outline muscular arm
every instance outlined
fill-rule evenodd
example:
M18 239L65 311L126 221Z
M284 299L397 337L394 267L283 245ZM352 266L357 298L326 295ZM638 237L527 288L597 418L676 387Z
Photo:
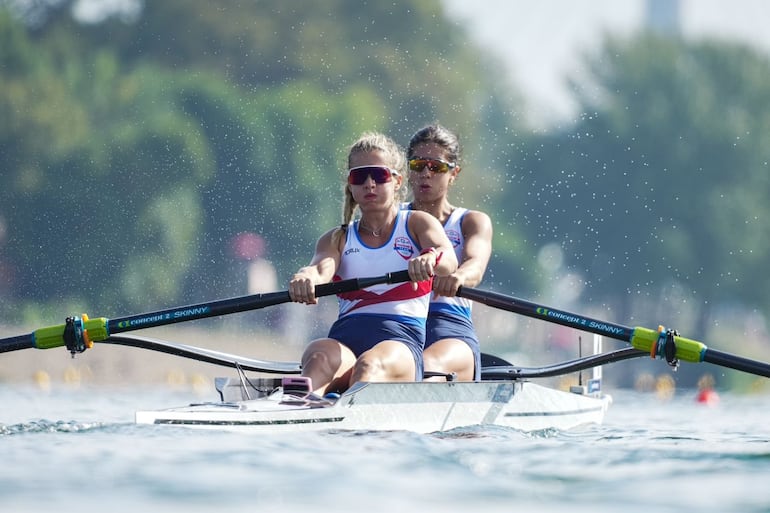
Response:
M421 211L412 211L409 220L409 231L422 248L435 248L437 254L428 253L412 259L409 263L410 276L418 281L427 279L434 275L441 276L453 273L457 267L457 260L452 245L439 221L431 215Z
M340 228L334 228L320 237L316 245L315 253L311 260L310 264L299 269L290 280L289 287L289 294L293 301L308 304L317 304L317 299L315 295L315 285L331 282L339 264L341 255L340 247L345 238L343 233L338 239L332 236Z
M447 276L437 276L433 283L434 292L438 295L455 296L460 286L474 287L481 282L491 255L493 230L489 216L482 212L476 211L469 211L463 219L462 226L464 245L461 261L455 272Z

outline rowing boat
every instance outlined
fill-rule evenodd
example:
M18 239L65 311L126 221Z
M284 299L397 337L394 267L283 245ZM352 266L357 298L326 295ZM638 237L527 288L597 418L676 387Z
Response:
M516 366L497 356L482 353L481 382L458 382L445 375L446 381L357 383L335 400L314 397L310 392L312 387L295 376L302 371L298 363L264 361L133 335L118 335L104 341L181 355L237 369L237 377L218 378L214 381L219 400L157 410L138 411L135 416L137 423L246 432L344 430L370 431L401 430L423 433L444 431L475 426L500 426L523 431L568 430L582 425L602 423L612 398L602 392L602 364L639 356L639 351L632 349L602 353L602 337L594 335L592 355L549 367L526 368ZM592 373L583 387L581 374L577 385L565 392L536 383L532 379L559 376L591 368ZM282 377L248 377L246 371L281 374Z
M311 393L298 394L292 376L300 373L299 363L269 362L231 355L214 350L121 334L130 331L258 309L291 301L288 291L249 295L111 319L103 317L90 319L85 315L67 317L65 324L41 328L31 333L0 339L0 353L28 349L46 349L65 346L72 357L93 346L94 342L124 345L171 354L236 369L238 378L222 378L215 381L220 400L160 410L136 412L136 422L141 424L170 425L245 431L330 429L335 430L407 430L419 432L437 432L464 427L491 425L530 431L550 429L564 430L591 423L601 423L612 399L602 393L600 375L595 374L586 387L581 384L568 391L556 390L531 381L591 369L597 370L605 364L637 357L664 358L669 365L676 367L681 362L705 362L764 377L770 377L770 364L709 348L701 342L679 336L678 332L661 326L656 330L610 323L493 292L461 287L457 295L492 307L616 340L628 342L630 347L592 355L540 368L517 367L499 359L482 357L481 382L459 382L357 383L335 400L312 397ZM316 286L316 297L338 294L382 283L393 283L410 280L407 271L400 271L376 277L351 279ZM248 378L245 373L281 374L281 378Z
M286 392L281 378L264 378L247 381L241 378L218 378L215 384L221 400L155 411L140 411L136 413L136 423L220 429L249 432L329 430L403 430L423 433L438 432L475 426L500 426L523 431L566 430L587 424L601 424L612 398L601 393L599 380L591 380L589 387L580 387L570 392L553 389L527 380L484 380L476 382L429 382L357 383L335 400L311 400Z

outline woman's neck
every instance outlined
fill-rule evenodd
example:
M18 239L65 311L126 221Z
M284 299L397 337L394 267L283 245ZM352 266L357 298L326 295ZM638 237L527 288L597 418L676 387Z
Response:
M359 228L376 238L388 237L391 231L398 212L396 208L392 208L386 211L363 213L359 221Z

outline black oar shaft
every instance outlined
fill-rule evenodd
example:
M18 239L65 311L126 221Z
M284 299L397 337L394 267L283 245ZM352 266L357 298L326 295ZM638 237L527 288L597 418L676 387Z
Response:
M112 334L188 321L253 310L290 302L291 298L288 291L276 292L250 295L179 307L153 312L112 319L108 320L108 332ZM317 285L314 294L318 297L328 296L358 290L379 284L404 282L409 280L408 271L399 271L376 277L351 279Z
M288 291L283 291L232 298L174 308L153 312L111 319L108 322L108 333L115 334L140 329L160 326L192 320L202 319L222 315L247 311L289 302L290 298Z
M493 307L553 323L627 342L640 352L635 355L647 353L654 357L666 358L671 364L679 360L691 362L707 362L765 377L770 377L770 364L710 349L703 343L683 337L661 326L656 330L640 327L633 328L598 320L497 293L471 288L460 287L456 295ZM668 355L669 350L674 354Z
M8 352L17 350L34 348L35 346L33 337L29 334L21 335L7 338L3 340L0 346L0 352Z
M623 341L630 342L634 334L633 328L601 321L570 312L558 310L542 305L497 293L470 288L460 287L456 295L496 308L570 327L583 331L593 333Z
M77 329L82 331L84 341L87 333L89 341L84 347L89 347L90 342L103 341L111 335L123 332L228 314L258 309L291 301L288 291L258 294L191 305L113 319L102 318L90 319L84 314L82 318L76 318ZM29 348L46 349L65 345L65 325L57 325L39 329L29 334L0 339L0 353ZM404 270L375 277L349 279L315 286L315 293L317 297L333 295L357 290L380 284L389 284L410 281L408 271Z
M766 363L738 356L712 349L707 349L704 354L702 361L761 376L770 378L770 365Z

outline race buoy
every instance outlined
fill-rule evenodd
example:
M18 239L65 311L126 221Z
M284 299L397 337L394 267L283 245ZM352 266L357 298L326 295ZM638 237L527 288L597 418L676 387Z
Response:
M702 388L698 393L696 397L696 402L710 406L716 405L719 401L719 396L717 392L711 388Z
M704 374L698 381L697 385L699 390L696 399L697 402L705 405L712 406L719 402L719 394L714 390L715 380L711 374Z

